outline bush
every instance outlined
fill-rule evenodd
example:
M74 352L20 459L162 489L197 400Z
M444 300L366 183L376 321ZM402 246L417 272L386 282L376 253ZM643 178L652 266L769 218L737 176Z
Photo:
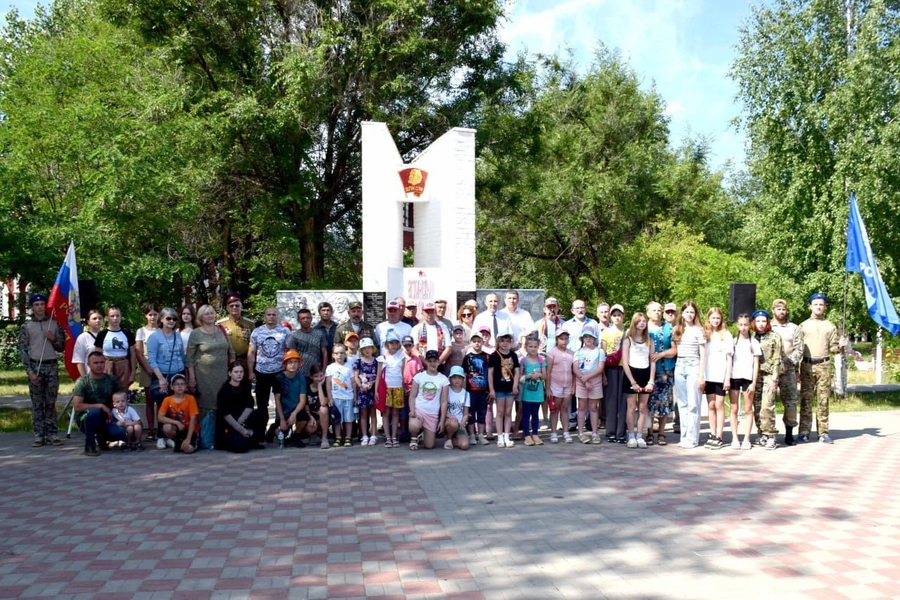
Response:
M21 361L17 341L20 328L19 324L7 321L5 322L0 322L0 369L7 370L21 368Z

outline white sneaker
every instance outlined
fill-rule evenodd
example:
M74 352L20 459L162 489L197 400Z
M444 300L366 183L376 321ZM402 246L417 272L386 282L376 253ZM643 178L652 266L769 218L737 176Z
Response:
M505 447L505 434L501 433L497 433L497 446L503 448L501 447Z
M506 448L510 448L514 447L515 443L511 438L511 434L507 433L506 435L505 433L505 446Z
M166 441L164 438L158 438L157 441L156 446L158 450L162 450L166 449L167 446Z
M478 441L476 435L474 434L469 434L468 438L469 442L469 445L472 446L476 445Z
M489 445L489 442L484 434L479 434L477 437L479 444L484 445Z
M772 450L776 449L777 445L776 440L774 435L770 437L769 437L766 444L766 449L771 450Z
M175 444L174 440L166 438L165 443L166 447L170 449L174 449L175 448Z
M639 449L646 449L648 446L646 442L643 438L639 437L636 440L638 450Z
M376 435L372 435L374 436L370 436L368 443L369 446L373 446L377 445L378 440L378 436Z
M564 435L564 439L565 443L569 444L573 443L573 439L569 432L565 432Z
M367 446L369 442L369 437L367 436L362 436L360 444L362 446Z
M741 450L751 450L752 448L752 444L747 440L745 440L741 445Z
M736 450L740 450L741 448L741 444L739 440L738 440L736 436L732 441L731 444L731 448Z
M555 432L550 435L550 442L555 444L559 442L558 436L559 435Z
M627 442L626 447L630 449L635 449L638 447L636 438L630 437Z

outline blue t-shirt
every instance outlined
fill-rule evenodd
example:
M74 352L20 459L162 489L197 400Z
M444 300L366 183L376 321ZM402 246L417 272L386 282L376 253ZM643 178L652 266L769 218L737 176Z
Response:
M287 416L287 414L294 411L298 405L300 400L300 395L305 395L307 391L306 378L298 372L294 377L289 377L285 371L277 375L277 380L280 391L280 401L283 413Z
M180 334L175 330L168 337L159 329L150 335L146 343L147 347L147 356L150 366L154 369L158 368L162 374L172 374L184 371L184 348Z

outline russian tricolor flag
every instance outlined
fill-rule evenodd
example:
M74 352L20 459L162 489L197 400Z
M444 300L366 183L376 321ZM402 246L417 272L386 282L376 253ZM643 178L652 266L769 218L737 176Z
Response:
M82 331L78 279L74 243L71 241L66 256L57 277L48 301L48 309L52 318L60 325L66 333L65 350L65 368L74 382L80 375L78 369L72 362L72 358L75 341Z

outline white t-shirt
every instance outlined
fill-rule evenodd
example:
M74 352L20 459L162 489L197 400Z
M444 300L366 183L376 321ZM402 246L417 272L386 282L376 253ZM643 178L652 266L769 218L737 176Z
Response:
M120 410L114 407L112 411L114 419L113 420L114 422L123 421L127 424L132 423L137 423L141 422L139 415L133 407L127 406L124 412L118 411Z
M636 343L629 339L629 367L637 369L647 369L650 365L650 347L645 343Z
M325 372L326 377L331 377L331 397L336 400L353 400L354 396L354 390L352 382L353 372L352 366L346 363L343 366L335 362L328 365Z
M423 329L425 332L426 346L425 351L430 350L438 350L438 327L443 333L443 349L449 347L452 341L450 333L444 325L438 321L431 325L427 324L424 320L413 328L412 336L417 346Z
M734 342L733 337L729 331L723 331L720 338L720 332L712 332L711 339L706 342L706 367L705 380L711 382L720 383L724 383L728 363L734 350Z
M393 355L386 354L379 356L376 360L383 365L385 376L385 383L388 388L403 388L403 365L405 358L405 354L401 348Z
M182 341L185 354L187 350L188 343L192 329L184 329L179 331Z
M409 324L402 321L396 323L392 323L385 321L376 326L375 330L376 342L380 346L379 350L381 354L387 353L386 346L386 337L389 330L393 329L400 340L404 337L412 335L412 328Z
M85 364L87 360L87 356L95 349L95 345L96 335L89 331L84 331L77 338L73 348L72 361L73 364Z
M415 400L416 411L432 415L439 415L440 411L440 406L441 392L442 388L449 385L449 379L440 372L433 376L428 374L427 371L422 371L415 376L413 380L418 386L418 393Z
M733 364L731 377L734 379L741 379L752 380L753 376L753 357L762 355L761 349L758 341L754 338L746 338L738 337L734 342Z
M521 308L517 308L516 313L510 313L505 309L498 311L498 314L506 314L509 320L513 336L513 348L517 350L519 340L521 336L526 335L536 330L534 320L529 312Z
M448 391L448 405L447 416L455 416L460 423L464 428L466 424L462 422L465 408L470 407L470 396L464 387L458 393L453 391L451 387Z

